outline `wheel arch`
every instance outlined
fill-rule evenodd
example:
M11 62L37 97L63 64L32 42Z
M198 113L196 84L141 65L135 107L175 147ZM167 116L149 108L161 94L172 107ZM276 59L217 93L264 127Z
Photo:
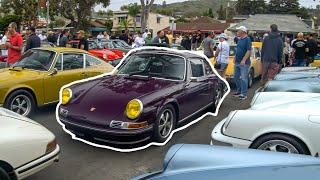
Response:
M180 113L179 104L177 100L175 99L170 99L166 101L160 106L159 107L157 111L157 115L158 115L162 108L166 106L167 105L172 105L175 111L177 124L179 121Z
M303 139L304 138L298 137L300 136L289 134L291 133L281 132L275 132L277 131L273 132L264 133L260 135L254 139L249 147L250 149L254 143L255 142L259 139L266 136L271 135L283 135L288 136L296 140L300 143L307 149L308 153L308 155L311 155L310 147L307 145Z
M7 101L9 96L13 93L19 90L23 90L28 92L33 96L34 100L36 106L38 106L39 103L37 98L34 92L31 88L27 87L21 87L13 89L12 89L9 91L8 92L6 96L5 97L4 103L5 102Z

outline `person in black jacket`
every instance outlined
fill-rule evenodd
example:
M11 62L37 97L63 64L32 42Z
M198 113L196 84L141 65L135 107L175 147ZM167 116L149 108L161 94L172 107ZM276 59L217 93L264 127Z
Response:
M24 50L25 52L29 50L29 49L36 48L41 46L41 42L40 38L36 35L35 30L35 26L34 28L33 26L28 29L28 30L30 34L27 40L25 50Z
M280 64L282 60L283 50L283 42L279 33L277 25L273 24L270 27L271 31L265 38L263 42L261 54L262 66L262 70L261 85L263 85L269 80L273 80L278 72L280 67Z
M181 42L181 46L185 48L187 50L191 50L191 41L188 34L187 35L186 34Z

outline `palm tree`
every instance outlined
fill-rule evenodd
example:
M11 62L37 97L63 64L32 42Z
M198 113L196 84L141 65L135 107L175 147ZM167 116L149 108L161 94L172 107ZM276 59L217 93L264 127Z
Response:
M133 20L129 19L130 20L127 19L123 20L120 22L120 27L125 29L129 29L127 28L132 25L131 21Z
M136 22L137 24L136 20L136 16L140 13L140 8L141 10L140 5L139 7L137 3L131 4L133 3L129 4L128 9L127 7L128 11L128 13L132 18L133 16L134 30L135 32L136 30Z

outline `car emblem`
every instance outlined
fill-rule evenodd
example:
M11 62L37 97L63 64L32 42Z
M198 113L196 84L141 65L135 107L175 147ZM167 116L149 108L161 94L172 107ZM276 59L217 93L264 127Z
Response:
M93 112L97 109L93 107L92 107L90 110L90 112Z

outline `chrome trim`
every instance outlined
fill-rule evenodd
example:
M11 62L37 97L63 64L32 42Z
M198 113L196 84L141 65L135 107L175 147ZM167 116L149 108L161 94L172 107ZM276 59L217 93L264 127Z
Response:
M211 102L211 103L207 105L195 112L185 118L180 120L179 122L182 122L196 114L200 112L201 111L202 111L210 106L214 104L214 102Z

